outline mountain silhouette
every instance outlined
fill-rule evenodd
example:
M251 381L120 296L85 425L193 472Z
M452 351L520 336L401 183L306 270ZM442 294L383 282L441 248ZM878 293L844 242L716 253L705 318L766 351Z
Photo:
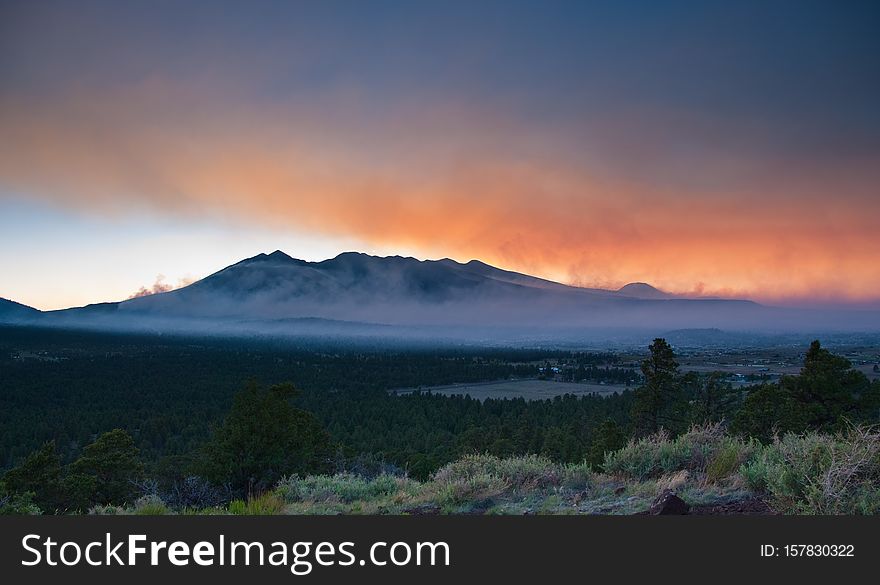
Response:
M0 298L0 323L9 322L14 322L36 318L40 314L39 310L20 303L2 298Z
M450 259L426 260L398 256L378 257L350 251L324 261L308 262L279 251L244 259L181 289L118 301L43 313L6 300L0 307L0 320L80 327L194 331L244 331L286 334L307 328L315 331L332 323L336 333L352 329L388 332L395 327L456 328L457 332L487 327L545 332L577 329L662 330L691 328L792 329L808 327L850 327L837 315L768 307L746 300L677 298L646 283L631 283L618 290L575 287L520 273L500 269L477 260L461 263ZM856 323L862 328L880 326L877 312L857 316Z
M670 298L673 296L646 283L640 282L633 283L630 283L617 290L616 292L621 295L630 297L646 299L661 299Z

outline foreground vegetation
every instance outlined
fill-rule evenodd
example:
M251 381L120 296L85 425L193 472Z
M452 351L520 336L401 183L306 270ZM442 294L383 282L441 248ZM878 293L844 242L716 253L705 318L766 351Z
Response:
M876 513L879 500L877 422L880 415L880 386L814 341L806 353L800 374L738 390L715 374L680 373L674 350L664 339L655 339L640 367L640 386L613 396L562 397L543 401L473 399L418 393L400 396L381 388L395 372L411 380L423 369L428 380L453 379L549 370L549 351L490 350L483 356L419 352L388 361L389 354L327 353L286 348L242 357L242 365L265 361L269 371L311 371L312 379L347 380L341 387L301 391L288 382L263 385L251 379L234 397L225 416L205 420L182 398L174 418L189 414L189 424L204 431L186 439L155 427L157 413L148 408L136 425L94 434L84 448L58 431L29 455L17 457L0 478L0 513L561 513L632 513L644 510L663 490L673 490L699 511L747 502L783 513ZM33 399L46 408L46 392L25 396L3 384L3 400L14 408L1 414L15 425L1 426L0 441L29 431L14 414ZM555 359L579 364L615 363L615 356L560 351ZM147 406L154 398L125 393L114 411L135 417L131 402ZM178 444L158 455L152 440L144 450L144 428L162 444ZM24 380L33 367L17 364L11 381ZM145 359L163 367L164 357L149 353L125 364ZM66 371L52 361L43 364L57 376ZM100 366L90 379L107 384ZM208 394L193 400L196 406L217 398ZM90 354L90 360L106 366L107 362Z
M368 475L345 473L285 477L263 494L204 507L169 504L159 492L144 493L130 505L96 505L87 511L95 514L375 514L632 514L646 511L654 499L666 490L672 490L699 513L712 513L725 507L755 500L766 505L766 513L799 514L874 514L880 511L880 434L870 429L853 427L833 435L816 433L788 434L766 445L728 435L719 423L694 428L673 439L664 432L630 442L626 447L606 455L601 471L588 464L560 464L539 456L500 458L489 455L470 455L441 468L426 482L387 473ZM39 513L38 507L26 500L13 501L6 497L7 512Z

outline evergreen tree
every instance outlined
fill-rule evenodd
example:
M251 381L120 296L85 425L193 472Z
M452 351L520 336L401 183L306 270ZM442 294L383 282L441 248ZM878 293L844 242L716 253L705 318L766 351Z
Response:
M297 393L292 384L278 384L265 389L252 380L234 398L232 408L223 423L214 430L212 437L205 449L204 473L218 483L230 483L233 489L241 493L261 492L272 487L282 476L288 475L326 472L333 452L329 436L312 414L295 407L290 403Z
M721 422L733 403L734 399L731 384L725 381L722 372L713 372L703 381L696 381L696 393L693 404L693 422L697 423L714 422Z
M60 459L56 452L54 442L47 442L39 449L30 454L22 463L6 472L3 478L6 488L10 493L24 494L31 493L33 503L39 507L42 511L50 513L65 507L61 490L62 467Z
M137 495L135 482L142 477L144 468L139 458L139 452L131 436L123 429L115 429L101 435L96 441L84 448L81 455L70 467L71 478L79 490L93 486L93 490L89 498L93 504L120 504L130 503ZM88 478L93 478L94 484L90 482Z
M614 421L610 419L605 419L596 430L587 455L587 462L594 466L594 468L601 470L605 457L606 453L618 450L626 445L626 436L622 428Z
M679 377L679 367L672 348L665 339L658 338L649 346L650 356L641 363L641 370L644 377L644 384L636 390L632 413L634 429L638 436L645 436L656 432L663 428L674 431L684 426L682 389Z
M735 419L734 429L740 433L758 438L765 441L770 439L774 433L801 432L808 430L833 431L842 429L847 423L876 422L880 405L880 387L871 384L863 373L852 368L849 361L822 348L819 341L813 341L805 357L804 364L799 375L783 377L778 384L765 384L751 390Z

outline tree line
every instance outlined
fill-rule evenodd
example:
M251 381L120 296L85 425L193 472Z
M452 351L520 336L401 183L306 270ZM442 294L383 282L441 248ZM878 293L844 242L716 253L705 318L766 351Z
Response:
M501 456L535 453L566 462L587 461L600 468L606 452L621 448L628 440L664 430L673 435L684 432L691 424L724 420L735 433L769 442L777 432L834 431L849 423L877 423L880 416L880 382L871 383L844 358L823 349L818 341L811 344L799 374L744 389L734 389L720 374L699 375L681 371L673 348L664 339L655 339L641 365L642 383L633 391L607 396L561 396L552 400L494 399L480 401L464 396L445 396L422 391L398 396L380 384L363 384L368 358L346 357L344 363L354 366L344 376L362 375L361 383L299 390L291 383L248 381L227 403L226 411L186 447L157 454L140 446L143 421L98 433L87 445L59 447L58 439L50 439L26 456L19 457L0 480L0 509L52 512L83 511L97 505L129 503L143 492L161 492L164 500L181 508L209 506L266 490L285 475L350 471L367 474L391 471L424 478L444 464L473 451ZM459 372L473 372L474 358L454 357ZM274 354L265 364L285 370ZM430 370L442 377L443 367L431 361ZM405 371L419 362L401 359ZM307 370L316 369L314 362L302 361ZM199 400L217 399L208 393Z

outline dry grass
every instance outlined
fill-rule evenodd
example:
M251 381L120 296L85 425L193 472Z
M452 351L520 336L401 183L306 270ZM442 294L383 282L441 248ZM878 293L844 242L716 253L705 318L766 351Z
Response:
M424 482L388 474L367 478L349 473L283 479L274 490L248 501L235 500L218 512L237 514L365 514L454 513L629 514L645 510L656 495L669 488L693 505L724 503L758 495L768 500L777 511L790 514L880 514L880 434L876 429L852 428L838 436L813 433L787 435L766 446L728 436L718 424L695 428L674 439L663 433L630 443L621 450L607 455L603 473L594 473L588 464L564 465L539 456L500 458L488 455L469 455L445 466ZM164 502L153 496L139 500L134 507L97 507L90 511L95 514L155 514L174 513ZM177 513L217 513L217 508L181 511Z

